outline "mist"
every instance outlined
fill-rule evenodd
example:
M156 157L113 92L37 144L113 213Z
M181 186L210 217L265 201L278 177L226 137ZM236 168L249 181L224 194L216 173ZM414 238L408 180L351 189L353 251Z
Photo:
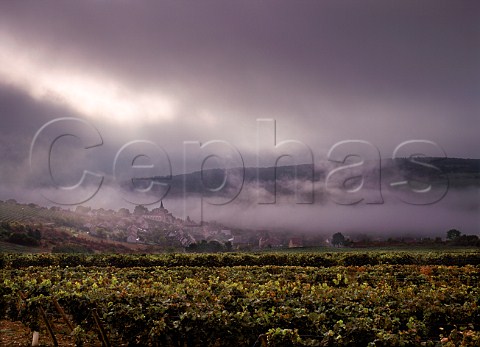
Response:
M183 219L189 218L198 223L216 221L229 228L278 231L314 235L330 235L338 231L350 236L362 234L384 238L394 236L444 237L447 230L454 228L465 234L480 234L480 192L477 186L466 189L450 188L443 198L436 203L425 205L412 205L400 200L396 194L386 189L382 190L383 203L368 204L363 201L350 205L342 205L335 202L335 198L325 190L322 182L316 182L313 203L298 203L295 194L277 193L275 203L263 204L262 200L271 194L251 183L244 184L240 193L231 201L223 195L219 197L188 194L184 196L171 196L167 193L162 200L165 207L176 216ZM124 207L132 211L136 204L148 203L146 207L152 209L159 206L161 196L138 194L107 181L95 195L82 205L91 207L117 210ZM52 201L64 199L65 194L72 194L62 190L47 188L23 188L7 189L3 186L0 190L0 199L12 198L23 203L35 203L42 206L57 206ZM75 197L90 196L96 187L88 187L81 191L75 190ZM379 193L363 190L364 196ZM76 205L60 207L74 210Z
M219 221L229 227L288 230L305 233L346 233L443 235L451 227L466 233L479 233L479 169L454 173L455 184L446 184L445 177L424 166L420 177L434 177L433 187L405 185L403 172L361 171L350 161L353 177L345 186L341 170L329 181L326 176L337 164L324 164L332 158L343 160L347 154L358 155L370 162L394 157L400 145L416 141L418 146L398 155L406 157L418 153L428 157L455 158L479 158L478 116L480 108L480 27L478 2L454 0L417 2L411 1L336 1L306 2L278 1L120 2L108 5L97 1L60 3L48 0L40 2L0 2L0 198L74 209L77 204L113 209L143 204L153 209L162 200L176 217ZM294 181L290 175L275 177L276 184L267 171L257 185L253 174L248 177L231 176L225 187L216 192L217 182L201 183L196 176L189 176L188 192L183 191L182 175L202 171L206 158L218 155L223 161L205 168L243 167L256 169L287 165L314 164L314 179L305 175ZM130 186L129 177L170 177L164 183L145 195ZM349 153L335 152L344 141L350 142ZM90 172L84 185L75 188L85 170ZM287 154L298 160L286 163L275 160ZM357 178L368 174L362 187ZM411 195L411 189L426 193ZM214 144L224 144L220 151Z

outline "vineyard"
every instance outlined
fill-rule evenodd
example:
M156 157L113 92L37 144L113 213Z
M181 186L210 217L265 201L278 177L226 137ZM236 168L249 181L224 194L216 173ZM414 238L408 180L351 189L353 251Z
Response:
M60 215L58 212L36 206L22 205L15 204L11 204L0 202L0 222L25 222L43 220L49 221Z
M480 254L476 251L446 253L373 253L271 254L207 254L195 255L179 254L136 256L128 255L0 255L0 318L21 322L33 331L41 331L44 345L52 343L55 334L67 334L74 345L137 346L225 346L231 344L244 346L480 346ZM47 330L52 332L53 338L49 339Z

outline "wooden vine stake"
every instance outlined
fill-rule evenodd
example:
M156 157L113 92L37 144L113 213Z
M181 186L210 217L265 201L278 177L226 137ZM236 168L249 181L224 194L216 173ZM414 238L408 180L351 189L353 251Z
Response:
M108 337L102 325L96 309L92 309L92 315L97 326L99 330L102 344L105 347L111 347Z
M58 302L55 297L52 297L52 300L57 311L61 316L64 321L68 327L71 333L73 332L74 328L64 311Z
M33 332L32 343L32 347L39 346L39 332L35 331Z
M263 334L259 336L259 340L261 345L261 347L267 347L268 345L267 335L265 334Z
M46 325L48 331L52 339L53 343L55 347L58 347L58 343L53 330L50 322L44 310L40 305L38 308L38 309Z
M52 339L53 343L55 347L58 347L58 343L54 333L51 325L45 312L43 308L39 304L38 309L38 310L44 321L46 325L48 331ZM33 333L32 342L32 346L39 346L39 332L35 331ZM18 293L22 300L27 300L27 296L24 293L20 292Z

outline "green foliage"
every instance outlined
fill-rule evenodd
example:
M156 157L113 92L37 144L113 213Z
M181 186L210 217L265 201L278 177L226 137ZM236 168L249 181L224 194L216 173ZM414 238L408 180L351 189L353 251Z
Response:
M119 209L117 214L120 216L127 217L131 214L130 213L129 209L125 208L121 208Z
M74 254L2 255L0 261L3 266L0 276L0 319L20 320L33 329L39 325L38 306L53 312L51 297L55 297L77 325L75 336L78 341L95 329L90 312L95 307L115 345L125 344L147 346L223 346L230 345L251 346L258 342L268 346L395 346L478 345L480 324L480 270L477 253L430 254L421 256L414 254L370 254L376 264L368 264L365 253L355 260L354 253L331 253L329 267L318 265L327 258L312 254L176 254L157 256L89 255ZM463 266L441 266L441 261L449 264L455 262ZM363 264L359 266L343 265L356 262ZM25 296L26 300L19 300L19 293ZM425 264L402 264L415 261ZM318 266L308 266L316 261ZM238 266L242 262L248 266Z
M339 232L333 234L332 239L332 244L335 246L341 246L345 245L346 240L343 234Z
M141 205L137 205L136 207L135 205L134 211L133 213L137 215L141 215L148 214L149 210L145 206Z
M447 231L447 239L452 240L456 239L456 238L460 237L461 233L459 230L455 229L451 229Z
M203 240L199 243L193 243L186 248L187 253L188 252L211 253L215 253L220 252L228 250L227 249L223 244L215 240L207 242L206 240ZM231 243L230 245L230 250L231 248Z
M272 328L267 332L266 336L267 342L267 346L277 347L285 347L302 345L302 340L298 333L298 330L276 328Z
M30 237L38 241L42 240L41 239L41 233L38 229L32 230L34 229L29 229L27 233Z
M452 239L452 244L456 246L465 246L476 247L480 247L480 240L478 236L474 235L462 235L458 237L456 237L453 241Z
M87 207L79 205L79 206L76 207L75 211L76 213L85 214L89 213L91 210L91 208L89 207Z
M480 252L472 250L473 251L439 252L362 252L322 253L262 253L258 254L248 253L219 253L177 254L173 253L157 255L153 254L144 255L109 254L87 255L77 255L69 261L68 266L108 267L109 266L121 268L128 267L147 267L162 266L166 267L187 266L199 267L248 266L291 266L314 267L354 266L379 265L383 264L394 265L442 265L453 266L480 265ZM36 254L0 254L0 258L3 262L5 267L20 268L31 266L63 266L66 255Z
M27 246L39 246L39 241L31 236L25 233L19 232L15 232L11 234L10 235L6 241L12 243Z
M84 245L78 244L66 244L64 245L57 245L52 248L52 253L70 253L89 254L93 254L94 252L92 249Z

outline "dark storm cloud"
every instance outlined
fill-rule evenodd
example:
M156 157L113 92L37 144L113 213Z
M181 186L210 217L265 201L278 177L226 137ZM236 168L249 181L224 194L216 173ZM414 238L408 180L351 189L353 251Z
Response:
M467 82L478 85L478 75L471 74L479 59L479 47L475 44L479 34L478 5L472 2L374 2L370 1L354 2L223 2L219 1L116 3L88 1L79 3L54 3L19 2L3 4L3 29L13 35L17 33L50 49L54 49L60 62L63 58L102 59L102 68L128 68L123 74L130 73L144 83L144 77L152 76L158 78L165 74L173 80L209 76L217 80L230 71L231 75L268 68L269 72L301 74L317 86L325 81L337 81L338 87L356 88L361 85L367 88L377 85L415 90L434 91L439 89L454 90ZM196 72L196 76L189 76L191 72Z
M475 156L477 141L472 125L478 122L480 82L479 50L480 26L477 21L480 6L476 3L451 1L419 2L346 1L300 2L283 1L267 2L144 2L140 3L87 1L76 3L23 2L2 4L2 32L17 41L25 51L33 51L40 66L76 67L91 75L108 75L136 90L145 91L159 88L179 101L175 120L167 128L184 139L217 137L221 127L223 136L242 147L247 145L243 139L251 137L257 117L274 117L285 127L284 138L296 137L313 147L325 147L349 137L362 137L375 143L389 155L396 143L391 143L392 133L401 141L411 138L425 137L442 142L448 153L457 156ZM145 128L142 134L153 133ZM188 132L192 124L196 131Z
M382 157L390 157L398 144L408 139L425 139L439 143L448 156L478 158L480 97L480 2L452 1L163 1L84 1L80 2L32 1L0 3L0 126L2 195L8 198L9 187L21 188L23 183L36 180L29 175L28 158L29 146L37 130L45 123L59 117L77 117L87 120L98 129L104 140L103 146L72 158L79 144L67 143L68 149L58 151L57 166L86 167L111 179L114 156L123 144L134 140L149 140L162 146L170 156L174 173L183 171L183 141L226 140L238 148L248 166L255 166L256 118L274 118L277 122L277 141L293 139L303 142L311 149L318 165L336 142L349 139L362 139L376 145Z

